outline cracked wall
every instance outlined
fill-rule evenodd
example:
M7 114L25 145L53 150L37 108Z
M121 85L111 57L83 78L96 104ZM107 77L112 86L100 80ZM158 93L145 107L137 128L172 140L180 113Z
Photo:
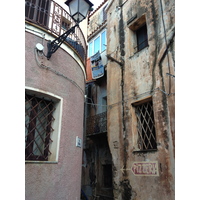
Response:
M174 199L174 132L174 107L175 95L174 78L166 73L174 75L174 1L144 0L139 1L133 0L126 1L116 0L111 3L107 9L107 52L114 60L108 60L107 71L107 99L109 108L108 111L108 139L113 161L113 174L114 178L113 182L115 199L120 200L130 199L132 200L147 199L162 200ZM156 130L157 142L157 146L158 150L154 152L136 152L137 144L137 132L134 126L135 122L135 115L132 104L137 101L145 99L150 96L152 97ZM135 53L134 48L137 44L135 32L130 28L130 24L138 25L135 22L145 15L148 37L148 46L140 51ZM159 176L135 176L130 169L134 161L158 161L159 170ZM119 62L124 63L121 67L114 59Z

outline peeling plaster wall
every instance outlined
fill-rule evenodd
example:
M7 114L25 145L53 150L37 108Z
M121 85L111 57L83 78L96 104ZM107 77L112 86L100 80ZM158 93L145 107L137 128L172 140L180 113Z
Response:
M81 183L82 148L76 147L76 136L82 139L83 137L83 126L84 104L84 94L71 82L63 77L56 74L49 70L39 67L36 61L34 52L35 44L44 42L45 51L46 51L47 41L30 32L25 32L25 51L26 55L25 66L25 86L52 93L63 98L63 104L60 141L59 142L59 153L58 162L53 164L45 163L44 164L38 163L26 163L25 170L26 196L26 200L65 200L63 199L72 200L80 199ZM48 61L45 57L38 59L44 65L49 67L66 76L70 79L77 83L84 93L85 83L85 78L83 70L76 60L60 47L52 56Z
M175 74L174 67L174 48L174 26L175 22L174 15L174 1L161 0L142 0L138 1L134 0L124 1L120 0L116 0L112 2L107 10L107 54L109 54L116 60L122 63L122 67L116 62L108 60L107 71L107 99L109 108L108 111L108 140L113 160L114 194L116 200L139 200L143 199L148 200L152 199L157 200L168 200L174 199L174 150L174 130L175 122L174 111L175 95L174 78L165 73ZM135 116L132 105L136 101L141 100L152 95L155 121L158 151L154 152L140 153L135 153L137 133L133 127ZM137 46L135 32L130 29L127 23L132 17L138 19L145 14L148 34L148 42L149 46L138 52L134 52L134 47ZM150 177L146 176L135 176L130 169L135 161L157 161L159 168L159 176L154 176ZM168 48L168 55L166 49L166 41ZM164 27L163 24L162 15L164 19Z
M104 4L102 4L100 8L99 6L99 9L95 11L94 11L89 18L88 32L88 36L89 36L101 27L101 26L105 21L103 17L103 10L106 5ZM106 1L105 2L106 4Z

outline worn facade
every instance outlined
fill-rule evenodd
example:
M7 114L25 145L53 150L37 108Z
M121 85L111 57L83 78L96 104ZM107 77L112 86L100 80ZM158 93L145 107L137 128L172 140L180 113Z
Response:
M69 36L57 51L53 54L49 60L46 57L48 40L53 40L69 28L74 22L62 5L50 0L36 1L27 0L25 3L25 96L25 185L25 196L26 200L42 200L46 199L51 200L60 200L67 199L71 200L80 199L81 189L82 146L78 142L83 139L84 104L85 84L86 74L85 69L86 57L86 43L83 35L79 27L77 27L74 35Z
M162 200L175 199L175 110L175 46L174 42L175 38L175 5L174 1L159 0L147 0L143 1L131 0L126 1L118 0L109 0L105 9L107 16L106 29L107 27L107 44L106 55L107 59L106 72L107 120L107 128L106 135L112 163L112 186L113 196L109 199L124 200ZM98 187L93 187L99 199L105 198L97 193ZM93 101L90 103L97 107L103 105ZM97 175L93 173L96 186L98 184ZM89 172L91 162L88 159L87 163ZM103 156L97 148L96 154ZM92 27L97 30L94 24L99 24L94 22ZM93 91L93 96L98 94ZM97 167L95 173L99 173ZM89 144L87 138L86 145ZM96 141L100 142L99 137Z
M174 122L174 72L174 27L175 23L174 14L174 1L161 1L157 0L137 1L116 1L111 1L107 9L107 36L107 53L109 57L107 68L107 99L109 108L107 117L109 144L111 151L113 163L113 173L114 177L113 182L115 199L131 200L134 199L174 199ZM149 171L144 174L134 175L133 162L147 161L145 163L157 162L156 168L158 174L154 176L148 176ZM144 110L138 110L142 105ZM152 128L152 123L154 123L154 131ZM141 39L143 43L138 43ZM145 29L141 30L145 25Z

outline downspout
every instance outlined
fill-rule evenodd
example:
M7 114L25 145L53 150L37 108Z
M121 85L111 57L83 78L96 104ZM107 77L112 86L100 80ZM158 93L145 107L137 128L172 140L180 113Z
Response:
M126 129L125 118L125 114L124 91L124 74L125 68L124 63L125 49L124 51L125 43L125 36L124 29L123 14L123 10L121 6L120 8L120 12L119 29L119 47L121 63L121 83L122 101L122 119L123 137L123 164L124 168L126 169L127 161L127 147L126 149L127 143L127 136ZM125 169L125 172L124 171L123 175L125 178L127 175L127 173ZM122 0L119 0L119 5L122 5Z
M122 2L122 0L119 0L120 17L119 24L119 47L121 63L122 63L121 70L121 80L122 100L122 119L123 139L123 165L124 169L128 168L127 167L128 152L127 154L127 152L129 143L128 141L128 137L127 133L125 117L126 113L125 112L125 103L124 99L125 99L124 95L125 91L124 85L125 73L125 63L124 59L125 53L126 53L124 49L125 47L125 33L124 29L123 10L123 6L127 1ZM127 171L127 170L124 170L123 176L123 180L120 182L121 192L121 198L124 200L131 200L132 194L132 187L128 178Z

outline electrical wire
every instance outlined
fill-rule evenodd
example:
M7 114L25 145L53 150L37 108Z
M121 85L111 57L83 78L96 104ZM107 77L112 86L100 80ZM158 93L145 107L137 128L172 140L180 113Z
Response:
M168 51L167 38L166 33L166 29L164 20L163 11L164 13L163 9L162 0L160 0L161 10L162 19L164 32L164 35L166 47L167 59L168 66L169 74L171 74L170 65L169 56ZM169 77L169 93L171 93L171 80Z
M118 6L121 7L129 0L124 1L121 5Z
M119 101L115 103L108 105L99 104L95 104L92 99L86 96L84 92L77 83L69 78L63 74L49 67L44 65L43 63L38 60L38 54L41 58L44 54L43 53L41 54L36 48L34 49L36 61L39 67L46 69L56 74L57 75L61 76L69 81L78 88L85 98L89 99L93 102L92 103L84 102L88 105L90 105L102 107L112 108L112 107L122 103L125 103L131 99L136 99L141 96L147 94L152 94L152 96L154 95L156 90L158 90L165 94L165 95L170 96L176 94L174 93L170 93L170 94L164 91L158 87L153 90L147 91L138 95L134 96L132 96L128 98L123 101Z
M42 35L42 46L44 44L45 34L46 33L42 33L33 29L28 28L26 24L25 29L26 30L30 32L34 32L34 33Z
M164 91L158 87L159 88L155 88L154 90L147 91L138 95L134 96L128 98L123 101L119 101L115 103L108 105L99 104L89 103L86 102L87 105L90 105L102 107L107 107L107 109L111 109L112 107L122 103L125 103L132 99L136 99L143 95L148 94L152 94L152 97L155 93L155 91L159 91L163 93L169 97L169 96L174 95L176 94L174 93L170 93L170 94ZM91 98L86 97L89 99Z
M74 81L63 74L55 70L54 69L44 65L43 63L38 60L38 52L36 48L34 50L36 62L37 62L38 66L42 68L50 71L54 73L59 76L63 77L64 78L70 82L79 89L79 90L83 95L84 97L85 95L85 93L79 85ZM41 54L40 55L41 57Z

